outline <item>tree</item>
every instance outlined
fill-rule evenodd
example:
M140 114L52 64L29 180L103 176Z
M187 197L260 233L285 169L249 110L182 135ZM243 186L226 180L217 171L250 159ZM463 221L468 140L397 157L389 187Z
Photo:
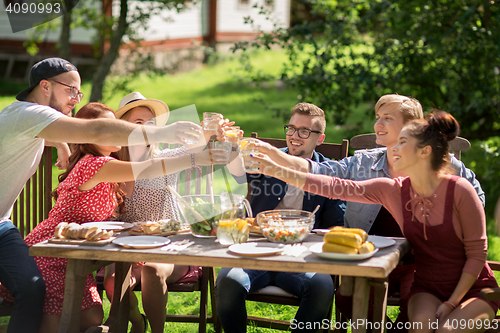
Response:
M470 139L483 139L498 134L500 129L500 52L499 48L500 32L497 28L500 23L498 3L490 0L376 0L333 0L327 1L303 0L311 5L312 19L287 29L276 29L273 33L263 34L254 42L236 44L235 50L242 48L280 46L288 52L289 58L280 78L293 88L298 90L301 101L309 101L322 107L334 123L342 124L354 105L370 103L367 113L373 114L373 104L381 94L396 93L417 97L426 109L434 107L453 113L462 126L462 135ZM254 80L269 79L252 73Z
M118 89L124 89L131 78L139 74L148 72L157 73L165 73L164 69L155 69L153 57L145 50L140 48L141 37L138 35L138 31L144 31L150 17L160 14L164 10L174 9L179 12L196 3L196 0L186 3L181 0L156 0L152 1L138 0L120 0L120 13L118 17L107 16L108 9L112 4L112 0L103 0L100 5L91 0L80 0L81 5L76 8L68 7L76 0L64 0L67 8L73 8L63 16L62 23L56 20L37 26L32 30L30 38L24 45L32 56L38 52L37 43L41 42L47 31L60 29L60 36L58 45L60 56L67 59L71 59L69 42L71 29L81 27L96 31L97 40L94 41L94 51L99 62L92 78L91 102L102 101L105 82L109 75L112 67L118 57L125 40L129 42L127 46L129 66L119 80L113 83L109 90L114 92Z

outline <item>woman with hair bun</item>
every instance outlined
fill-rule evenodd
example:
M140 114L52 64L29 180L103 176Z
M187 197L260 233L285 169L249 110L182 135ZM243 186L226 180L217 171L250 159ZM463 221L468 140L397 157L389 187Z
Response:
M263 154L258 154L251 159L259 162L259 172L282 180L312 193L330 198L356 202L381 204L392 214L411 245L415 256L415 279L411 289L408 313L410 321L415 323L410 331L417 330L427 332L457 329L457 323L473 321L474 325L465 325L468 332L481 332L486 330L488 322L495 317L499 305L499 301L486 301L478 297L482 288L494 288L498 286L490 268L486 262L487 250L486 226L484 209L473 187L466 179L451 175L448 142L458 136L459 126L455 118L446 112L440 111L423 120L410 121L400 132L397 143L392 149L394 170L409 176L396 178L377 178L361 181L353 181L330 176L305 173L280 166Z

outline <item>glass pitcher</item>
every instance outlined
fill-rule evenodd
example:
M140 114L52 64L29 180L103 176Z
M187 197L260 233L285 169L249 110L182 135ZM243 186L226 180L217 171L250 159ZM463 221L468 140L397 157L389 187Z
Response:
M234 219L238 218L243 219L246 217L253 217L253 213L249 202L244 195L226 192L222 192L220 196L221 204L221 208L222 214L221 219Z
M250 229L245 219L245 213L249 217L253 217L253 215L249 202L243 195L225 192L220 195L222 215L217 228L217 239L221 245L226 246L239 243L243 243L247 241L249 236L249 231Z

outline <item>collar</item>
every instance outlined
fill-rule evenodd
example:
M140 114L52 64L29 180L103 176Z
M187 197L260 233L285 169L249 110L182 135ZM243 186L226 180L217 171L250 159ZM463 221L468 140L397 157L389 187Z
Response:
M312 161L321 163L322 162L326 159L322 154L317 152L314 149L313 152L311 159ZM279 149L288 154L289 150L288 147L283 147L285 148L279 148Z
M387 177L390 177L388 169L387 154L387 148L379 149L383 152L375 158L373 165L372 163L372 170L375 171L383 171Z

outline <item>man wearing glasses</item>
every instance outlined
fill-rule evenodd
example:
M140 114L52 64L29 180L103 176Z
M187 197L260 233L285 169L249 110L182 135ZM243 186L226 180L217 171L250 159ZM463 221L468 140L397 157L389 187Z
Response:
M326 317L333 299L334 289L333 282L330 275L311 273L296 273L261 271L238 268L222 268L217 277L215 293L218 315L225 332L246 332L247 316L245 304L246 296L269 285L274 285L300 298L301 302L291 326L293 332L316 332L317 328ZM343 226L343 219L345 207L345 202L338 200L331 200L324 197L310 194L277 179L259 174L247 174L247 180L251 185L252 194L250 202L254 215L266 210L283 209L296 209L312 211L320 204L320 208L315 217L315 228L327 228L338 225ZM288 125L284 126L284 131L286 136L287 148L279 149L284 153L298 157L311 159L319 163L329 160L315 150L316 146L322 144L325 138L324 130L326 126L326 122L323 110L313 104L305 103L300 103L294 106ZM263 141L260 145L267 145Z
M28 255L28 248L18 230L10 221L12 207L27 180L34 174L40 161L45 144L53 143L89 143L112 146L144 143L145 138L151 143L167 142L172 143L182 143L187 139L195 139L195 133L201 133L201 126L190 122L178 122L168 126L140 126L115 119L96 119L90 120L68 117L84 95L80 91L80 77L76 67L66 60L59 58L48 58L37 63L31 68L29 77L30 87L15 96L18 101L6 107L0 113L0 283L9 290L14 300L14 305L7 332L12 333L37 333L40 324L45 293L45 284L33 258ZM31 317L26 320L27 313Z

